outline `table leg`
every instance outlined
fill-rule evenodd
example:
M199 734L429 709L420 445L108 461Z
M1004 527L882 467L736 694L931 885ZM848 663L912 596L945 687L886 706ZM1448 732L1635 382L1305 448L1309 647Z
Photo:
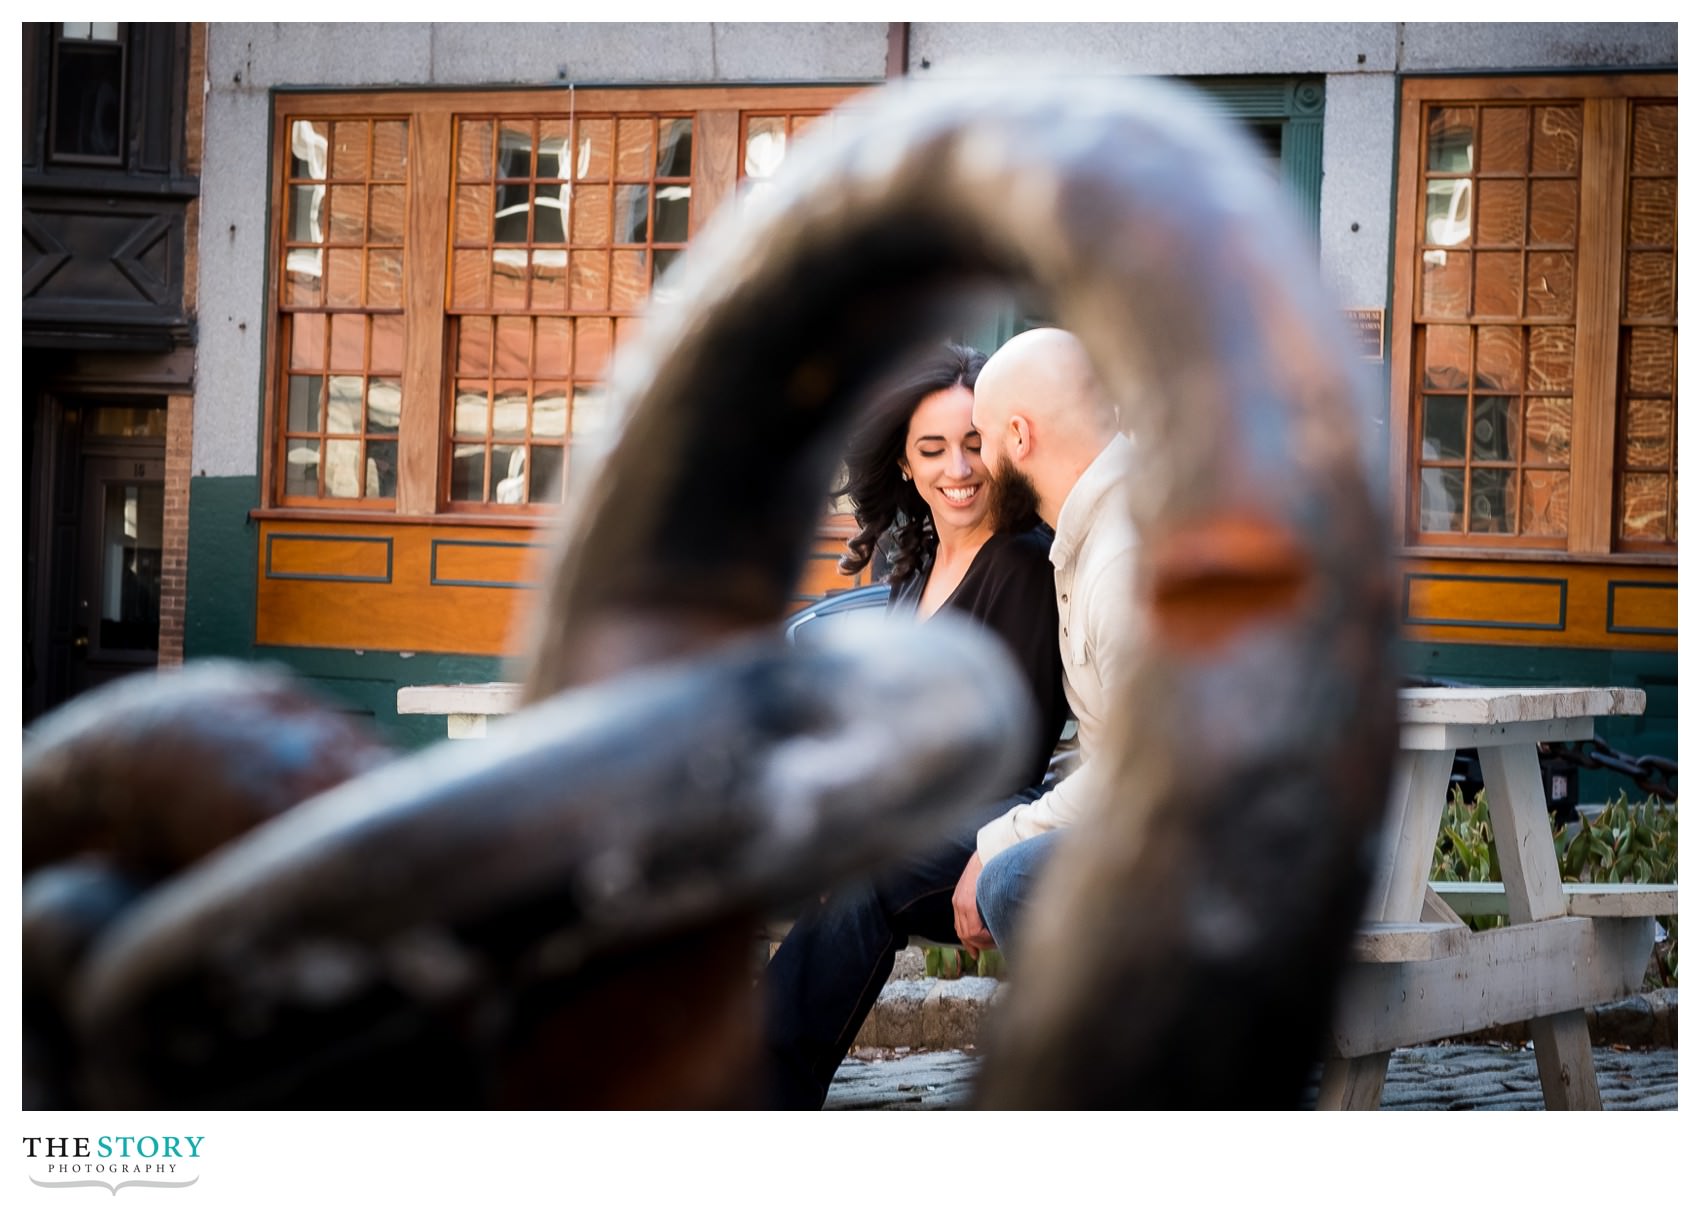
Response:
M1396 762L1380 860L1365 909L1365 920L1371 922L1416 922L1419 918L1433 862L1436 842L1449 791L1454 750L1401 751Z
M1540 777L1537 749L1532 744L1478 749L1497 852L1507 897L1509 921L1514 924L1552 919L1565 915L1565 900ZM1599 1109L1601 1104L1584 1010L1578 1009L1530 1021L1546 1107L1550 1109Z
M1592 1048L1584 1010L1579 1009L1534 1020L1530 1024L1545 1103L1548 1110L1603 1110L1593 1061Z
M1361 1057L1328 1059L1324 1064L1318 1089L1317 1110L1375 1110L1380 1106L1390 1053L1382 1052Z
M1379 860L1363 915L1368 922L1414 922L1419 921L1449 786L1454 752L1446 751L1401 751L1396 761ZM1390 1052L1351 1058L1331 1058L1325 1062L1318 1092L1318 1110L1371 1110L1379 1108Z

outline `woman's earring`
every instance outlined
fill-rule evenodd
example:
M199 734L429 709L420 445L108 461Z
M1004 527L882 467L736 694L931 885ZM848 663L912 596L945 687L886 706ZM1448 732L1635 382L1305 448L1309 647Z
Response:
M900 472L901 479L905 482L909 482L911 478L909 473L905 472Z

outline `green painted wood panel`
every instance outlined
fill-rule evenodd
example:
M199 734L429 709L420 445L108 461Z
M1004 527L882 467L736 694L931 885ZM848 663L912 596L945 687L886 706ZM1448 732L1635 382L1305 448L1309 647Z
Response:
M255 643L258 526L247 517L259 500L259 477L198 477L191 481L189 562L184 646L186 660L221 658L284 664L342 709L368 717L391 744L411 750L446 738L446 721L439 717L397 715L396 691L405 685L498 681L510 675L501 658L477 655L384 652L262 646Z

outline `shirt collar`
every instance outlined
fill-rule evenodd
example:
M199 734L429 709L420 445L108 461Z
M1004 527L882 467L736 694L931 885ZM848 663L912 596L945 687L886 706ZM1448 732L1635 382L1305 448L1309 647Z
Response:
M1077 479L1061 506L1050 555L1053 566L1060 569L1072 563L1080 546L1104 507L1105 500L1124 479L1128 470L1131 445L1125 435L1118 433L1105 446Z

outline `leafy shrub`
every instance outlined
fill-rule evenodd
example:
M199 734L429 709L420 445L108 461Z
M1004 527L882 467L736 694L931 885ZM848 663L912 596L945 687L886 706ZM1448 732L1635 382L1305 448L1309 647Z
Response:
M1621 792L1591 820L1585 816L1574 826L1554 825L1553 840L1562 880L1583 883L1675 883L1677 879L1677 807L1652 798L1633 805ZM1485 791L1467 803L1455 787L1444 811L1430 878L1438 881L1497 882L1501 880ZM1666 936L1656 943L1648 979L1656 985L1677 985L1677 924L1675 915L1657 919ZM1503 917L1477 916L1464 919L1475 930L1503 924Z

